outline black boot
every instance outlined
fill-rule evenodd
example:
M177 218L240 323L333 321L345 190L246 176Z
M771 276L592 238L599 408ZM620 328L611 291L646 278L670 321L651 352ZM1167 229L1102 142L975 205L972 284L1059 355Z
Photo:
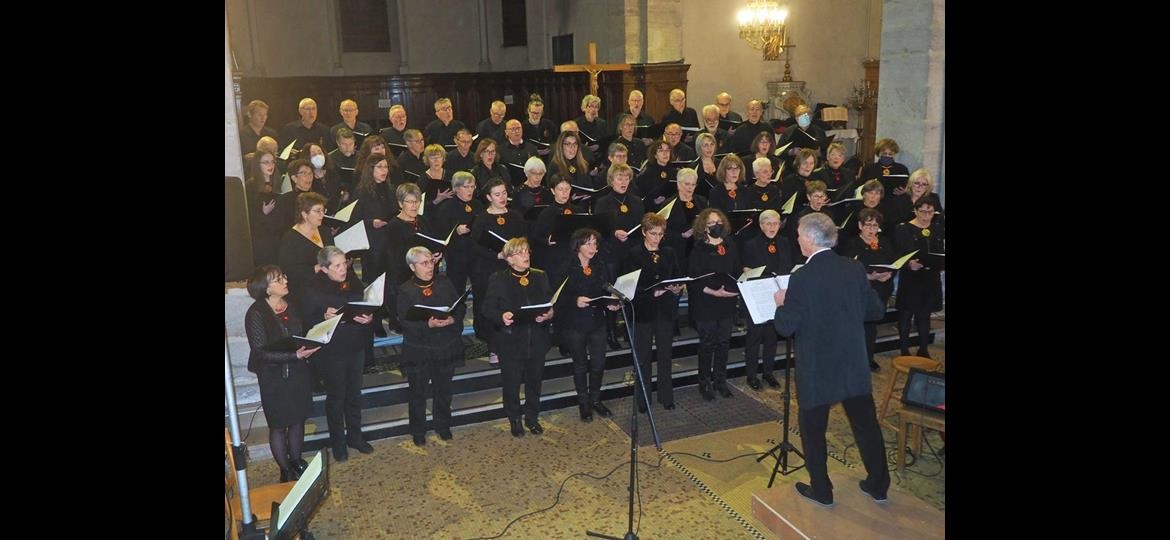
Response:
M519 418L509 418L511 434L515 437L524 437L524 430L522 426Z
M579 403L579 412L580 418L582 422L592 422L593 418L592 410L588 404L583 403Z

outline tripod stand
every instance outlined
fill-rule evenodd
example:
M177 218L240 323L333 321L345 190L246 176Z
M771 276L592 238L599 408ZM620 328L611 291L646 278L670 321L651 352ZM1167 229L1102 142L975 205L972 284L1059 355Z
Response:
M648 397L648 388L641 371L641 367L637 356L632 323L626 314L625 307L629 302L631 311L633 310L632 300L613 288L607 288L611 293L616 295L622 302L622 316L626 326L635 376L635 388L632 396L631 413L630 474L628 491L629 495L628 504L628 529L623 537L617 537L587 530L587 536L616 540L638 540L633 529L634 501L636 485L636 479L638 424L638 406L639 396L644 400L656 448L661 452L662 448L661 440L657 431L652 411Z
M790 396L793 338L785 338L786 359L785 366L785 385L783 394L784 404L782 423L782 441L756 460L758 462L775 453L777 460L768 483L768 488L772 487L777 472L785 476L804 467L804 464L790 468L788 464L788 453L792 452L804 461L805 457L789 440Z

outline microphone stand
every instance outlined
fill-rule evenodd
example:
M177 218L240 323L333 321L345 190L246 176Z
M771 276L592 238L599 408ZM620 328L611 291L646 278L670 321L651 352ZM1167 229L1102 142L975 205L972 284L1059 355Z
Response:
M805 467L805 463L789 469L788 462L788 452L792 452L805 461L805 456L793 445L789 441L790 395L790 389L792 358L792 349L793 337L785 338L786 349L784 402L782 422L782 441L756 460L758 462L775 453L777 460L768 483L767 487L771 488L778 470L784 476Z
M623 538L587 530L587 536L616 540L638 540L633 528L634 502L636 483L638 416L637 406L639 395L639 390L646 407L656 448L661 452L662 446L648 397L648 391L647 384L641 372L641 367L637 356L632 324L625 310L626 304L630 305L631 312L633 312L632 300L612 286L607 286L606 290L615 295L621 303L623 321L626 326L634 368L636 386L631 407L630 475L628 491L628 529Z
M257 519L252 511L246 470L247 464L247 453L240 434L240 428L237 413L235 390L232 373L230 353L225 334L225 391L234 459L241 506L241 517L233 516L233 519L242 519L242 525L240 535L240 539L265 539L265 530L257 528Z

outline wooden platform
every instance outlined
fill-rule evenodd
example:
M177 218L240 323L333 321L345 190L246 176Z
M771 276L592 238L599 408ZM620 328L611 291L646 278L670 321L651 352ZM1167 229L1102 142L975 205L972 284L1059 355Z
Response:
M831 539L845 538L854 539L940 539L945 537L945 515L912 495L901 492L893 484L889 490L886 504L878 504L858 489L858 478L842 474L830 476L834 486L834 508L824 508L801 496L792 485L778 484L772 488L754 492L752 496L752 514L780 538ZM807 481L807 473L802 481Z

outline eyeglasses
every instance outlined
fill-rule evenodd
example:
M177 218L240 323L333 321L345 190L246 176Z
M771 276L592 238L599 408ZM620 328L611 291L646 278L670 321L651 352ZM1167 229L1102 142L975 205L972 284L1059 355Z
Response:
M379 163L374 166L375 169L389 169L389 168L388 164L383 163Z
M928 214L933 215L936 211L933 209L917 208L919 209L914 209L915 213Z
M312 171L307 171L303 170L295 173L295 176L308 176L312 175Z
M866 222L868 223L863 223L862 222L861 227L866 228L877 228L881 225L875 222Z
M912 182L911 185L918 186L928 186L928 183L919 181L920 182Z
M495 154L498 152L494 149L487 149L483 150L482 154Z
M262 165L273 165L276 163L272 160L263 160L259 162Z
M561 144L564 146L575 147L579 145L577 144L579 143L575 142L566 141Z
M280 282L287 283L288 279L287 275L281 274L283 275L278 276L270 281L269 283L276 283Z
M452 111L452 107L448 106L444 106L437 109L435 110L438 111L443 111L448 112Z
M740 170L741 168L739 166L735 165L728 165L726 168L726 170Z

